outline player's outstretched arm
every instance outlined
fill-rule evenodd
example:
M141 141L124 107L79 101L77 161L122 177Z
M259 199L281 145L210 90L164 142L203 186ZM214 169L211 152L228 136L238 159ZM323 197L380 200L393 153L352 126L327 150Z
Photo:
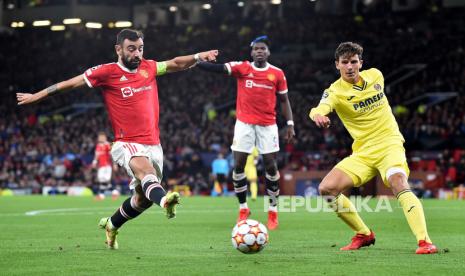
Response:
M55 84L38 92L33 94L29 93L18 93L16 94L18 105L22 105L34 103L39 101L47 97L55 94L59 92L62 92L84 86L86 84L83 75L79 75L72 78Z
M169 73L181 71L189 68L193 66L196 62L207 61L215 61L218 54L218 50L211 50L209 51L201 52L194 55L183 56L179 56L174 58L170 60L165 61L166 65L166 72Z
M219 64L208 62L199 62L196 67L197 67L205 71L211 72L228 74L228 70L225 64Z
M283 94L279 94L279 97L281 105L281 109L283 114L286 119L287 123L286 131L284 139L285 139L286 143L292 143L295 135L293 116L293 115L287 92Z

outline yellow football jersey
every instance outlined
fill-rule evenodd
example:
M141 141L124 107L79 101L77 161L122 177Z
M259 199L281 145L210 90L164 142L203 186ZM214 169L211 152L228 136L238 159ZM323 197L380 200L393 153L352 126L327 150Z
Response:
M375 145L387 145L395 143L403 143L404 139L400 131L388 101L384 92L384 78L381 72L377 68L372 68L360 72L361 82L355 85L347 82L340 78L324 91L323 95L318 107L312 109L309 116L313 118L315 114L326 115L331 112L335 111L354 140L352 147L354 152Z

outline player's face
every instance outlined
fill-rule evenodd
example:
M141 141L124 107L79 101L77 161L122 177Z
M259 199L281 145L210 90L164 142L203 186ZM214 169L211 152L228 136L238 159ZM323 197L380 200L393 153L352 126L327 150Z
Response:
M143 49L144 45L143 40L139 38L139 40L133 41L126 39L123 41L123 45L116 45L116 50L120 60L127 69L133 70L138 68L141 62L143 54Z
M107 138L106 135L104 135L100 134L99 136L98 134L98 143L103 143L107 142Z
M352 56L340 56L338 61L334 62L336 63L336 67L339 71L342 78L346 81L354 84L358 82L359 78L359 72L362 67L363 60L360 60L358 54L356 54Z
M252 47L251 55L254 61L259 62L263 62L267 61L269 56L270 56L270 52L266 44L262 42L256 42Z

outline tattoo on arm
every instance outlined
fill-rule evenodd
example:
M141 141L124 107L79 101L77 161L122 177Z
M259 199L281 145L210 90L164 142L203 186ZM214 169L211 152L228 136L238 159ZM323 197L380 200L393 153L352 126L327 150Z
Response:
M47 95L51 96L52 95L57 93L58 92L57 85L58 84L53 84L55 85L50 86L46 89L47 93Z

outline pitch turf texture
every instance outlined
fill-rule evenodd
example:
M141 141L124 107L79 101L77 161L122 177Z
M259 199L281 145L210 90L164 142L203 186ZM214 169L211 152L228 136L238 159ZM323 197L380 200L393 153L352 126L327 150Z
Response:
M362 216L377 235L376 245L354 252L340 252L338 248L349 242L352 232L332 213L323 212L311 213L302 208L293 213L280 213L280 229L270 232L269 246L256 255L244 255L231 246L230 233L235 223L237 207L235 198L209 198L205 197L183 198L176 219L167 220L160 208L153 208L127 224L121 229L119 237L120 250L114 251L106 249L103 231L96 227L100 217L111 215L124 199L96 202L91 198L24 196L20 197L0 197L0 275L105 275L216 275L225 273L239 275L267 275L271 274L294 275L300 274L337 275L383 274L388 275L457 275L465 273L465 201L423 200L430 234L440 249L440 255L415 255L416 242L396 201L392 201L393 212L368 213L362 211ZM250 217L266 223L266 215L263 211L263 199L249 203L253 213ZM377 206L372 200L371 207Z

